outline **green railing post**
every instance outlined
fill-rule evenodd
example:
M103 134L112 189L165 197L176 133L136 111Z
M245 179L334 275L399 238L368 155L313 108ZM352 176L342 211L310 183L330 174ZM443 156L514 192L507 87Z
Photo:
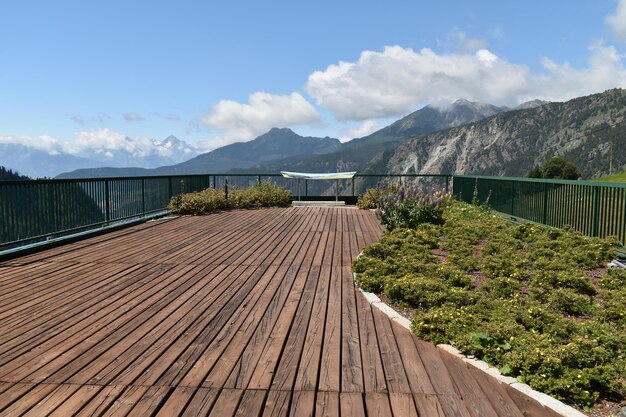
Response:
M145 214L146 210L145 191L145 178L142 178L141 183L141 190L142 208L142 214Z
M547 184L545 181L543 184L543 218L542 223L547 225L547 219L548 207L547 209L548 199Z
M257 178L257 184L260 185L261 183L261 175L258 175Z
M448 175L446 175L445 180L445 192L448 193L449 188L449 184L450 176Z
M109 222L111 218L110 215L110 203L109 180L105 180L105 218L106 222Z
M515 201L515 181L511 181L511 215L514 215Z
M599 189L597 186L593 188L593 201L592 214L593 218L592 223L592 234L595 238L599 236Z
M173 183L173 179L174 178L170 177L168 179L168 195L170 200L173 196L173 186L172 181Z

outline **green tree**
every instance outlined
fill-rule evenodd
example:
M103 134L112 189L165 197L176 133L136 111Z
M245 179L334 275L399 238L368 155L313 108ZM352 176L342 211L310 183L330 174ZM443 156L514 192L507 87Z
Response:
M574 163L562 157L558 156L545 162L542 167L536 166L527 174L527 177L534 178L559 179L564 179L575 180L581 177L581 173Z

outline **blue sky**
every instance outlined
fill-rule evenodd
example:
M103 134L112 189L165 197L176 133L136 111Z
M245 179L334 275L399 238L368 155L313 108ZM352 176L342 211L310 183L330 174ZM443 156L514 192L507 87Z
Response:
M300 134L350 138L364 135L428 103L443 103L460 97L503 105L514 105L531 98L562 100L615 87L626 87L626 0L564 0L511 2L493 1L318 1L314 2L202 1L19 1L0 2L0 142L19 142L44 149L68 148L80 137L82 146L96 146L99 140L113 143L121 137L162 139L171 134L208 150L234 141L249 140L275 126L291 127Z

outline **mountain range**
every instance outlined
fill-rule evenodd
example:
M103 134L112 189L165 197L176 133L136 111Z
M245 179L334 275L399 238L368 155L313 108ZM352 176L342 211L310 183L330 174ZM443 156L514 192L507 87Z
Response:
M249 142L231 144L204 154L198 154L184 161L153 168L147 163L131 168L112 167L93 169L88 167L93 155L84 158L72 155L70 163L63 160L68 155L48 155L59 166L69 167L84 163L76 170L62 174L60 178L148 175L224 173L276 173L281 170L308 172L330 172L354 170L364 173L444 173L523 176L535 165L543 162L553 156L560 155L572 160L580 167L585 177L594 177L609 173L609 166L618 168L626 164L626 148L622 139L626 134L624 123L626 116L626 90L616 89L562 103L552 103L536 100L511 108L460 100L445 106L428 105L367 136L342 143L332 138L303 137L286 128L275 128ZM190 149L183 141L170 137L165 141L171 149L180 146ZM7 164L11 168L21 170L13 164ZM0 144L0 166L3 148Z
M524 176L533 166L541 164L554 156L564 156L580 168L584 179L607 175L611 168L621 170L626 164L626 89L613 89L602 93L578 98L562 103L547 103L538 107L502 112L474 123L411 138L400 145L380 161L371 161L369 166L390 173L441 173L476 174L500 176Z
M122 138L114 142L108 141L103 141L97 146L81 146L58 143L49 149L44 150L17 143L0 141L0 166L5 166L32 178L53 177L60 173L80 169L93 169L100 166L121 167L133 166L137 172L152 168L179 163L195 156L201 153L195 147L173 136L169 136L163 140L139 138L141 139Z

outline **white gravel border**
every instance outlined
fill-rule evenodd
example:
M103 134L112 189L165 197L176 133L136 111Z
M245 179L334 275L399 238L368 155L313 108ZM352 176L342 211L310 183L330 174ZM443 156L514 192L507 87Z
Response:
M543 393L536 391L526 384L520 383L517 379L502 375L497 368L491 366L485 362L474 358L468 358L452 345L444 344L438 344L437 348L459 358L468 365L482 371L495 378L500 382L507 385L516 390L533 399L543 406L565 417L589 417L572 407ZM394 321L411 332L411 324L410 320L396 312L392 307L381 301L379 297L373 293L366 292L359 288L359 289L366 299L371 305L387 315L393 321ZM352 277L357 278L354 272Z

